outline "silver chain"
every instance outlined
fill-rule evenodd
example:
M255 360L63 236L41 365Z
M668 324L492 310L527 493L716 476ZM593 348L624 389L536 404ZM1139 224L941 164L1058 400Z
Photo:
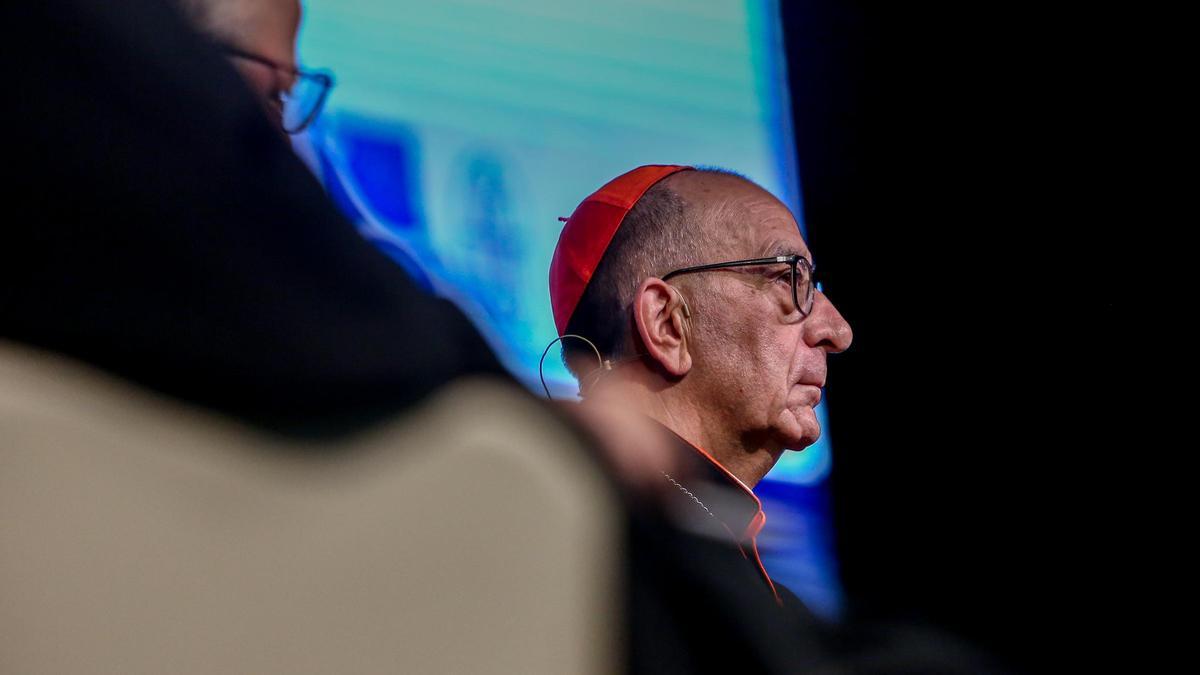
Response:
M715 518L715 515L705 506L701 500L677 481L665 472L661 473L674 485L681 491L690 498L706 512L710 516Z

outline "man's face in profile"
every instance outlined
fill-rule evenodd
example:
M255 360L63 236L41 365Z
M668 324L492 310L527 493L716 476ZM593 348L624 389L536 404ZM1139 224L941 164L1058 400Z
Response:
M693 337L697 363L691 375L697 377L709 410L748 440L799 450L817 441L821 430L814 408L820 402L826 378L826 355L847 349L852 339L851 328L824 294L816 290L811 311L807 316L797 309L791 293L790 275L786 265L732 268L687 279L679 277L671 282L692 285L685 293L694 299L703 320L697 322ZM765 190L737 178L723 175L691 175L678 189L690 202L704 204L714 245L707 255L711 262L796 254L813 259L790 211Z
M220 9L214 14L216 25L209 28L226 45L256 59L232 55L231 62L263 103L272 121L282 132L283 109L281 95L290 89L294 82L296 43L301 17L301 8L298 0L213 0L214 5Z

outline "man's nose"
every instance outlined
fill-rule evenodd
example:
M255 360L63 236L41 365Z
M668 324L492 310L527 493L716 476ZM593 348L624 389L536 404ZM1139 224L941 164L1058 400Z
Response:
M804 341L811 347L821 347L828 353L838 353L848 349L853 339L852 328L822 291L816 291L812 312L804 322Z

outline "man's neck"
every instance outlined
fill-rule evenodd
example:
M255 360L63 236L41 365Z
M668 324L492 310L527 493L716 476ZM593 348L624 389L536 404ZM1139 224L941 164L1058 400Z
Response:
M598 396L611 397L644 413L693 445L705 451L748 488L754 488L778 460L783 449L773 450L748 435L742 435L720 422L718 416L710 414L688 400L683 393L671 388L654 391L636 382L613 382L594 393Z

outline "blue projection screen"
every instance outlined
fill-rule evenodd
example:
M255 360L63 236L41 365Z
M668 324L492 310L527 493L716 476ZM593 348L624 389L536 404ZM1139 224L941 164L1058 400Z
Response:
M540 393L536 368L543 349L556 335L547 290L548 269L563 217L601 184L637 165L655 163L714 165L744 173L801 214L777 4L771 1L623 0L616 1L542 0L399 2L388 0L307 0L299 49L303 65L334 70L338 81L322 118L296 146L365 235L431 290L455 301L470 315L514 374ZM772 570L818 611L836 614L839 594L831 560L823 483L830 469L830 449L824 440L800 453L788 452L759 489L771 518L764 533L763 552ZM577 387L556 355L546 360L546 377L557 397L573 397Z

